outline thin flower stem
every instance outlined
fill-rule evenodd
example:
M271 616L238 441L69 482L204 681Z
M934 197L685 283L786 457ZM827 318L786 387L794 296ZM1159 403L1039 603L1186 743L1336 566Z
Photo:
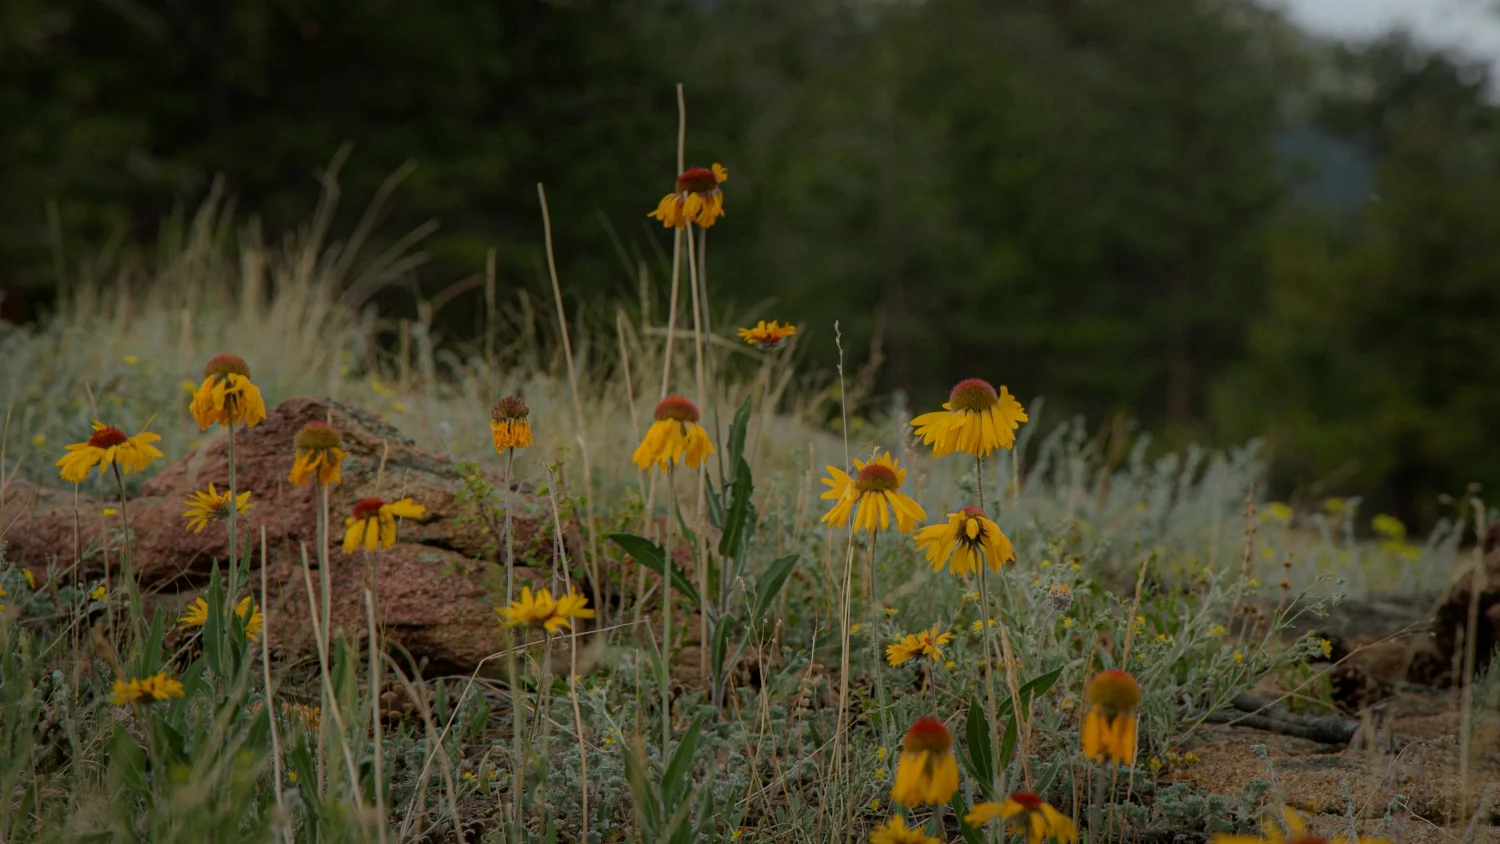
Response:
M130 548L130 528L128 512L128 500L121 471L117 461L111 465L116 482L120 501L122 528L122 536L123 548L122 559L128 559Z
M123 477L117 460L112 466L114 476L116 480L120 498L120 512L122 523L122 538L123 543L121 559L121 567L122 577L129 577L130 569L130 529L127 498ZM142 622L143 614L139 612L131 613L133 625L138 636L143 633ZM112 638L114 634L113 601L108 604L109 624ZM108 582L105 587L108 591Z
M238 585L238 566L237 499L236 444L234 414L235 404L231 399L230 406L231 413L228 428L228 443L227 448L229 500L228 513L229 551L229 587L226 593L226 597L231 613L235 604Z
M674 566L672 542L678 498L675 489L675 464L670 464L667 470L668 496L668 510L663 559L662 584L663 616L662 658L664 675L660 682L662 710L662 759L664 764L669 757L672 720L670 707L672 610L673 597L671 575Z
M771 391L771 383L774 365L775 350L766 353L763 358L762 369L762 378L763 382L760 411L752 438L750 464L753 476L757 468L759 447L762 432L768 420Z
M316 627L317 644L320 654L327 654L329 647L328 633L331 613L330 606L328 564L329 522L328 489L320 481L317 486L319 502L316 525L317 541L317 558L319 570L321 592L318 605L309 608L322 623ZM330 721L325 717L320 717L319 723L317 757L319 786L322 790L322 796L326 798L332 774L326 765L326 757L329 747ZM326 713L334 701L325 685L322 689L322 712Z
M514 546L512 534L512 508L513 466L515 450L513 446L507 450L507 457L505 479L505 501L504 524L506 581L506 606L508 607L514 599Z
M539 734L542 758L550 760L550 706L552 678L550 664L552 634L543 628L543 639L542 650L538 662L537 716L533 724L533 734ZM538 795L545 817L553 816L547 811L547 782L550 765L542 765L541 770L542 787L538 789Z
M330 658L327 646L326 631L320 627L315 611L314 594L309 561L304 543L302 547L304 578L314 632L314 638L318 645L319 672L326 706L320 710L320 733L331 717L332 725L329 732L336 732L339 739L338 743L357 808L363 813L364 809L363 790L359 788L357 769L347 740L348 732L336 701L332 685ZM328 777L331 782L333 776L332 766L328 766Z
M887 695L883 681L884 663L878 624L880 607L877 598L877 585L876 572L878 533L872 529L869 533L870 548L868 558L868 612L870 629L869 633L874 654L875 698L879 716L879 746L887 746L886 738L891 734L890 726L887 722Z
M992 782L995 798L1000 799L1006 792L1006 774L1000 765L1001 749L999 726L997 722L997 697L995 681L995 665L997 658L992 627L991 604L988 585L988 560L983 560L979 567L980 604L982 613L982 632L986 686L986 711L991 741L991 759L995 778ZM976 457L976 484L979 509L984 510L983 457Z
M372 588L366 590L364 595L367 615L369 654L369 686L371 699L372 737L374 770L372 780L375 794L378 840L381 844L386 843L388 821L385 805L385 775L382 756L383 730L381 726L380 690L383 685L384 664L379 655L379 638L375 620L376 616L374 592Z
M1012 717L1017 726L1017 731L1020 742L1020 762L1024 785L1029 789L1032 782L1029 764L1029 719L1025 717L1019 687L1019 682L1016 671L1016 662L1007 627L1002 617L999 624L1003 654L1005 662L1007 683L1013 704Z
M706 228L699 227L695 286L698 291L698 299L701 303L702 337L712 337L711 311L709 305L707 281ZM718 462L720 486L724 485L726 477L725 452L722 438L725 433L720 421L718 395L716 391L710 393L707 398L713 417L715 437L719 439L717 456ZM707 383L718 384L714 377L713 356L711 346L703 354Z
M271 664L269 646L272 623L271 611L267 599L267 548L266 529L263 524L260 531L261 564L260 583L260 601L263 620L260 644L265 701L272 751L274 796L277 808L283 820L279 823L286 841L290 844L292 832L289 824L284 820L287 816L283 791L283 768L276 710L273 705L277 699L270 669ZM253 607L249 614L253 618Z
M696 498L697 530L697 562L701 603L699 608L700 624L700 675L706 691L711 695L714 687L710 669L709 648L710 639L709 616L714 596L710 588L706 544L707 539L706 506L707 465L699 469ZM686 238L688 246L695 349L695 369L698 407L702 408L709 397L707 390L704 339L703 303L700 294L700 277L690 222ZM724 487L722 456L722 441L718 450L720 457L720 490ZM717 420L715 420L715 439L719 434ZM727 579L725 573L721 572L721 578ZM725 608L719 607L721 617Z
M525 767L523 759L525 716L525 694L519 678L516 655L519 639L513 626L507 629L510 634L506 650L507 672L512 715L513 745L512 749L511 814L511 828L507 840L522 840L520 833L522 826L522 799L525 781Z

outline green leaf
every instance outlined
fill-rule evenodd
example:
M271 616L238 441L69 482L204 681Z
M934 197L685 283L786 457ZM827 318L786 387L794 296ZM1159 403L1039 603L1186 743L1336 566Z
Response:
M967 844L985 844L985 837L983 831L971 825L964 819L968 809L959 793L955 793L950 800L949 805L959 822L961 835Z
M666 567L666 555L662 547L640 536L626 533L616 533L607 537L642 565L662 576ZM673 563L670 567L672 585L679 592L685 595L695 607L701 607L701 599L697 590L684 572Z
M1019 718L1012 718L1008 723L1002 740L1001 757L1001 768L1009 766L1018 740L1018 723L1029 718L1032 700L1049 690L1055 683L1063 669L1059 668L1034 678L1021 686L1017 693L1022 706ZM1014 701L1007 701L1008 709L1014 709Z
M977 697L971 697L965 727L965 736L968 747L968 754L960 754L966 766L986 797L994 799L994 766L992 757L991 732L983 707Z
M756 581L756 592L753 608L753 620L758 621L764 617L792 572L799 558L799 554L793 554L774 560Z
M126 729L124 723L117 723L109 744L109 766L107 776L109 792L114 800L133 798L143 798L147 797L146 759L138 741Z
M664 806L674 806L685 797L691 784L691 771L702 724L702 718L694 720L677 747L662 776L661 795Z
M712 636L711 665L713 673L713 678L716 688L723 684L728 666L726 665L727 647L730 636L738 625L738 619L732 615L718 619L714 622Z
M751 502L753 491L750 468L741 456L728 489L729 503L722 535L718 546L720 554L725 557L739 559L743 557L744 550L755 527Z
M650 832L661 827L662 813L661 802L649 778L645 760L639 756L635 750L631 749L624 754L625 773L636 809L641 818L642 827Z
M751 398L748 394L745 400L737 411L730 430L727 449L727 456L732 460L736 460L737 464L743 464L744 449L747 435L749 421L752 409Z

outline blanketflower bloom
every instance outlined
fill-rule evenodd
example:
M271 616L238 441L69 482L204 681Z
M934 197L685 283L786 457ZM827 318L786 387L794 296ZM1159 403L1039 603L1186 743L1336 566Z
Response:
M396 518L422 518L426 512L425 507L408 498L388 503L378 498L365 498L356 503L349 518L345 520L346 532L343 544L343 554L351 554L362 545L367 552L392 548L396 542Z
M246 638L252 642L259 642L263 629L263 614L259 606L253 604L250 597L246 596L239 601L235 609L235 615L244 620L249 613L249 618L246 628ZM185 629L204 626L207 622L208 604L202 596L190 603L178 621L179 626Z
M888 819L886 823L872 831L870 837L870 844L942 844L939 838L925 835L918 829L908 828L903 817L898 814Z
M936 718L929 716L915 721L905 735L896 776L890 797L909 807L945 804L958 789L958 770L956 760L952 753L952 736L946 726Z
M209 524L227 520L232 496L227 490L222 492L217 491L215 485L210 482L207 491L196 490L183 503L189 508L183 512L183 517L189 521L185 528L199 534ZM242 515L254 507L249 501L252 493L247 490L233 497L235 510Z
M953 387L949 401L943 404L944 410L923 414L912 419L911 423L925 444L932 446L934 456L941 457L958 452L983 457L998 449L1013 448L1016 428L1029 419L1021 404L1002 386L997 394L993 386L981 379L966 379Z
M1003 820L1026 836L1028 844L1041 844L1051 838L1055 838L1062 844L1071 844L1079 839L1073 822L1036 794L1029 791L1019 791L1012 794L1003 802L983 802L972 807L965 817L965 821L972 826L979 827L997 819Z
M341 464L348 455L342 448L342 438L338 430L328 424L320 422L312 422L305 425L297 434L294 440L295 460L288 479L294 484L306 485L316 477L318 484L325 487L341 484Z
M1098 673L1087 685L1084 695L1088 708L1081 733L1081 743L1085 756L1090 759L1132 765L1135 758L1137 739L1137 714L1142 698L1141 688L1133 676L1121 669L1110 669Z
M938 627L935 623L930 629L914 634L906 634L902 639L886 648L887 659L891 666L898 666L914 658L925 657L936 663L942 660L941 646L945 645L952 640L953 636L951 632L938 633Z
M1332 839L1310 833L1299 815L1290 808L1283 808L1282 815L1285 831L1268 816L1262 823L1263 836L1226 834L1215 834L1210 839L1210 844L1391 844L1390 840L1383 838L1351 838L1340 836Z
M924 551L934 571L941 571L945 564L953 575L963 577L975 572L985 563L993 572L999 572L1003 563L1013 561L1015 557L1011 542L998 527L979 507L968 506L948 515L948 523L931 525L918 532L915 538L918 548Z
M830 465L826 467L830 477L822 479L822 483L830 488L822 493L821 498L838 502L820 519L823 523L842 528L849 524L852 515L854 530L888 530L893 512L898 531L904 534L914 530L917 521L927 518L925 511L915 500L900 492L907 473L887 452L868 463L855 459L856 472L852 477L842 470Z
M776 321L769 322L762 320L752 327L738 329L738 336L750 345L770 350L782 347L787 339L797 333L797 327L788 323L784 325Z
M242 357L230 354L221 354L214 357L206 364L202 383L195 392L189 409L203 431L214 424L228 425L241 422L247 427L254 427L266 418L266 408L258 387L251 381L249 367Z
M648 469L653 465L665 474L674 463L681 463L690 468L697 468L715 450L706 431L699 423L699 411L692 402L680 396L669 396L656 407L653 422L632 457L634 463L641 469Z
M529 421L529 408L520 397L511 396L503 398L493 406L491 413L491 423L492 437L497 454L502 454L508 449L532 446L532 433Z
M110 702L117 705L137 704L184 697L184 689L180 681L169 677L163 672L144 678L125 680L118 679L114 682Z
M534 593L529 587L523 587L520 599L512 601L509 607L495 609L502 618L503 626L528 626L544 628L548 633L556 633L563 629L572 627L572 619L587 619L596 617L595 610L588 608L586 597L570 590L567 594L554 599L549 590L544 588Z
M134 474L165 455L152 444L161 440L160 436L143 430L135 436L127 436L123 431L94 420L92 424L92 434L87 441L66 446L67 453L56 461L62 479L77 484L85 480L90 469L97 465L102 474L113 464L117 464L124 474Z
M724 216L724 200L720 185L727 180L727 171L720 163L714 163L712 169L697 167L689 168L678 177L675 191L665 196L648 216L660 220L665 228L684 229L689 221L705 229L714 225L718 217Z

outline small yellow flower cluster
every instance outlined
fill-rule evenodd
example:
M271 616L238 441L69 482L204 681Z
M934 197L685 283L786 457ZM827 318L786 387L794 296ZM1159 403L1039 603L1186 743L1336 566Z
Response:
M550 591L544 588L533 593L529 587L523 587L520 599L512 602L508 608L495 610L501 615L504 626L527 626L541 628L551 635L572 627L573 620L595 618L595 610L587 608L587 598L571 591L567 594L554 599Z
M243 620L249 615L245 630L247 639L252 642L258 642L263 632L263 615L260 607L253 604L250 597L246 596L237 603L234 614ZM185 629L205 626L208 615L208 603L203 597L198 597L190 604L178 621L179 626Z
M117 705L142 704L184 697L184 688L180 681L169 677L164 671L144 678L134 678L129 680L117 679L114 683L110 702Z

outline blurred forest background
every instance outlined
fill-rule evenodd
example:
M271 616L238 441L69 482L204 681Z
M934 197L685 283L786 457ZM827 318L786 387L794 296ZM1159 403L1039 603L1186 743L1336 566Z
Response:
M0 275L11 320L37 319L53 307L60 277L147 278L161 219L202 202L216 179L270 239L311 219L322 171L347 141L342 213L351 226L388 176L413 162L374 237L387 245L436 220L409 277L432 292L482 271L487 250L497 248L503 290L544 289L535 182L547 183L565 284L590 318L607 324L617 302L636 307L641 263L659 277L670 238L645 217L675 178L676 81L687 84L690 164L725 163L728 217L713 231L710 287L725 316L787 318L807 326L803 354L825 369L836 360L831 324L838 318L855 367L878 347L881 396L903 391L913 407L940 402L952 381L975 374L1003 381L1024 399L1045 394L1051 419L1077 411L1106 426L1124 414L1176 444L1267 438L1279 495L1363 493L1415 523L1428 523L1472 482L1500 491L1500 130L1487 65L1425 50L1399 35L1355 48L1318 40L1248 0L432 0L5 0L0 16ZM461 343L478 308L450 308L444 335Z

